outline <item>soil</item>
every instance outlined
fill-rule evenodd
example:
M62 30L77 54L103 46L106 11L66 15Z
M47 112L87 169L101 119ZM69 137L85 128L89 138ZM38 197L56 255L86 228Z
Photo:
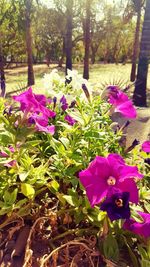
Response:
M52 226L52 218L48 217L39 217L31 226L27 224L18 218L18 221L10 224L12 225L7 225L1 234L0 255L0 266L3 267L57 267L71 267L78 267L105 266L105 263L110 261L104 259L100 254L96 247L96 238L92 236L87 236L89 235L78 238L70 230L70 234L62 236L58 231L56 220ZM115 267L116 265L112 263L110 266ZM46 227L51 224L51 227ZM61 232L61 229L58 230Z

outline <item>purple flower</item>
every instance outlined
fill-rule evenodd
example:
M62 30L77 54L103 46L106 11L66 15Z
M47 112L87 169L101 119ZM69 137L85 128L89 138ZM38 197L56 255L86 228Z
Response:
M7 103L5 104L6 108L4 110L3 114L11 115L13 110L12 106L9 106Z
M64 95L63 95L60 100L62 110L64 111L68 108L68 104L66 99Z
M129 166L125 164L125 162L121 156L117 154L109 154L107 158L98 156L89 164L88 168L84 170L79 173L79 177L81 182L86 189L86 193L92 207L97 204L106 196L108 192L112 187L116 187L122 191L129 192L131 197L129 199L131 202L138 203L138 190L134 178L141 178L144 176L138 172L138 168L135 166Z
M57 101L57 97L54 97L53 100L53 109L55 109Z
M16 166L17 163L16 160L11 160L11 161L4 164L5 167L12 167Z
M14 147L10 145L9 148L10 152L12 153L16 152L15 151Z
M69 115L66 115L64 119L68 122L68 125L69 123L72 127L77 121L74 119Z
M124 117L131 118L136 118L137 114L136 110L133 105L131 100L129 100L128 96L120 90L119 89L117 86L108 86L107 89L108 93L109 103L113 105L115 109L115 112L120 112Z
M142 150L145 152L150 153L150 141L145 141L142 145Z
M0 151L0 155L1 157L5 157L6 158L10 156L4 151Z
M70 105L69 108L74 108L76 104L76 102L77 101L73 100Z
M90 100L90 96L87 86L84 84L82 84L82 88L88 100Z
M126 220L123 226L123 228L130 231L134 233L142 236L146 238L150 237L150 214L148 213L146 213L138 211L139 215L143 218L143 222L136 222L134 219L130 219Z
M0 151L0 156L3 157L8 158L9 156L9 154L4 151ZM10 145L8 148L11 153L14 153L15 151L14 147Z
M111 221L119 219L129 219L130 217L129 199L129 192L122 192L119 190L113 187L113 189L108 192L106 199L101 205L100 209L107 212L108 216L109 217Z

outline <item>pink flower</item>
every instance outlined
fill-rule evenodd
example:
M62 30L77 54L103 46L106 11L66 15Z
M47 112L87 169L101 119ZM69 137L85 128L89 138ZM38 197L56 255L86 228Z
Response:
M20 107L21 111L28 113L31 112L38 113L42 113L46 115L48 117L55 117L56 113L50 110L46 107L47 100L45 96L40 94L35 94L32 92L32 88L29 88L28 90L24 92L17 96L13 96L13 99L16 101L20 102Z
M134 219L130 219L126 220L123 226L123 228L130 231L134 233L142 236L146 238L150 237L150 214L148 213L146 213L138 211L139 215L143 218L143 222L139 222L141 223L135 221Z
M7 157L5 158L9 157L9 154L4 151L0 151L0 156L3 157ZM14 153L15 151L15 150L13 146L9 146L8 148L11 153Z
M44 127L45 126L39 125L41 124L36 123L36 129L41 132L50 133L52 135L54 135L55 131L55 126L54 125L50 125L49 127L49 125Z
M9 168L12 167L16 166L17 163L16 160L11 160L11 161L4 164L4 166L9 167Z
M0 156L2 157L6 157L6 158L10 156L4 151L0 151Z
M145 152L150 153L150 141L145 141L142 145L142 150Z
M136 118L137 114L136 110L133 105L131 100L129 100L128 96L120 90L119 89L117 86L109 86L107 87L109 102L115 109L114 111L116 112L120 112L124 117L131 118L133 119Z
M133 202L137 204L138 202L138 190L134 178L141 178L144 176L138 172L138 168L135 166L129 166L125 164L125 162L121 156L117 154L109 154L106 158L104 157L98 156L89 164L88 168L84 170L79 173L79 177L82 184L85 187L87 196L90 202L91 206L98 204L108 193L111 188L115 187L119 189L123 192L129 192L130 196L129 201Z
M74 119L69 115L66 115L64 119L68 122L68 125L69 123L72 127L77 121Z
M34 114L31 116L30 116L29 120L28 120L30 124L35 124L37 131L49 133L52 135L55 133L55 126L53 125L48 125L48 118L46 116L42 116L38 115L36 113Z
M28 90L22 93L18 96L13 96L13 99L21 103L21 109L25 114L25 119L28 119L28 122L31 124L35 124L36 128L38 131L42 131L47 133L54 134L55 130L55 128L53 125L49 125L49 118L52 118L56 116L56 113L46 107L46 103L51 103L51 100L46 98L44 95L39 94L35 94L32 92L32 88L29 88Z

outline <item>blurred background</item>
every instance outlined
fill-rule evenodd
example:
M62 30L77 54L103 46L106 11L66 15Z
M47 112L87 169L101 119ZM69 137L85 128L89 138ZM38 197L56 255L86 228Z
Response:
M93 84L98 83L116 83L121 80L125 84L132 83L136 84L139 59L142 55L143 61L146 67L146 78L145 85L140 82L141 78L139 76L137 86L141 85L150 88L150 79L148 75L148 63L150 52L150 37L148 37L148 31L150 31L150 27L146 26L144 44L141 48L140 41L142 37L142 31L146 14L145 9L149 10L150 17L150 0L145 1L143 0L0 0L0 62L1 84L2 95L4 90L8 93L17 90L23 90L26 86L33 85L36 90L38 89L42 90L42 78L45 73L49 73L53 68L57 68L63 76L67 69L76 69L83 74L83 77L90 80ZM147 14L147 23L149 18Z

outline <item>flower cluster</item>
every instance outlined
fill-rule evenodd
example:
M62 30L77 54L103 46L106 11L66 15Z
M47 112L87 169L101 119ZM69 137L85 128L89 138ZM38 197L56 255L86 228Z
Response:
M20 108L21 110L24 114L23 120L27 120L29 125L30 125L34 124L37 131L41 131L52 134L53 135L55 131L55 129L54 125L49 125L49 119L54 118L56 114L55 112L51 110L46 107L47 104L50 100L45 97L44 95L40 94L34 94L31 87L28 90L24 92L17 96L13 96L13 99L18 102L20 103Z
M81 183L84 187L91 206L100 205L100 210L106 211L111 221L122 219L126 219L123 228L142 235L146 237L150 235L150 233L145 233L145 225L150 225L150 215L139 212L139 215L143 218L143 222L139 223L132 219L131 206L133 202L136 206L139 202L139 194L136 182L144 177L138 170L136 166L127 165L124 159L118 154L113 153L108 155L107 157L97 156L91 162L86 169L79 172L79 178ZM86 97L88 104L92 104L92 97L89 88L89 84L79 76L77 76L77 72L69 71L66 78L70 80L70 84L65 86L63 91L59 90L64 82L55 70L50 77L45 77L45 79L49 78L49 84L48 86L50 99L45 96L45 95L33 93L32 88L31 88L17 96L13 96L14 100L20 103L20 109L23 114L22 119L22 123L26 123L27 126L32 126L34 130L41 132L50 133L52 136L55 132L55 125L57 122L57 118L62 119L72 126L77 122L69 113L69 109L75 110L78 104L78 100L82 93ZM105 92L108 101L112 106L111 111L120 113L125 117L131 119L136 118L136 110L126 94L120 90L117 86L111 86L111 85L106 88ZM147 141L142 144L141 149L147 153L150 153L150 141ZM10 156L4 151L2 151L0 156L7 158ZM69 90L74 92L74 100L70 101L71 96ZM7 163L13 167L14 161ZM139 143L136 141L132 146L133 147ZM13 151L10 146L9 151L13 154Z
M127 95L120 90L119 87L118 87L114 85L111 85L107 87L103 93L104 96L107 96L109 102L112 106L114 110L114 112L118 112L122 114L123 116L128 118L135 119L137 115L136 110L133 105L131 100L129 99Z
M150 153L150 141L145 141L142 145L141 149L142 147L142 151L147 152L145 153Z
M133 203L138 204L139 198L137 186L135 180L144 178L143 176L138 170L137 166L132 166L126 165L125 161L120 155L116 154L110 154L106 157L96 156L96 158L89 164L88 168L80 172L79 175L80 180L86 191L87 196L92 207L93 207L97 204L100 204L100 209L107 212L108 216L111 220L123 219L127 219L127 221L124 225L124 228L130 229L129 225L132 224L135 228L138 223L133 224L133 219L130 219L130 211L129 202ZM147 216L150 218L150 215L144 215Z

